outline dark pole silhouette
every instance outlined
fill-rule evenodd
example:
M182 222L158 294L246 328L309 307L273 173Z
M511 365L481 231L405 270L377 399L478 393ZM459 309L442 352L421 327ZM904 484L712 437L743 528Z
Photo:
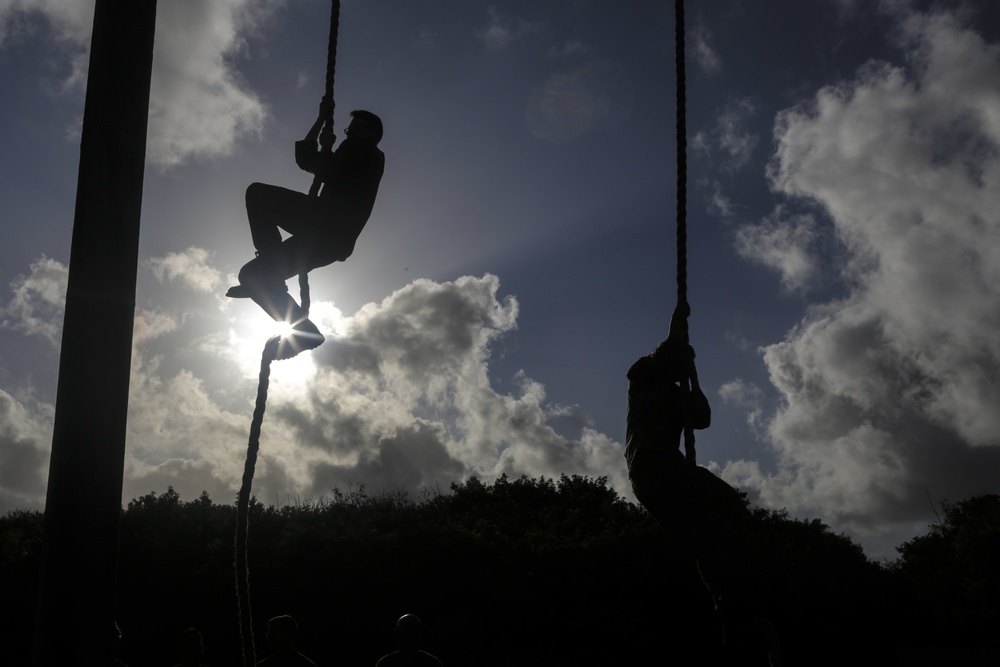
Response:
M35 665L110 664L112 658L107 629L114 619L118 541L133 326L139 229L156 6L156 0L97 0L95 11L81 145L81 151L49 475L34 647Z

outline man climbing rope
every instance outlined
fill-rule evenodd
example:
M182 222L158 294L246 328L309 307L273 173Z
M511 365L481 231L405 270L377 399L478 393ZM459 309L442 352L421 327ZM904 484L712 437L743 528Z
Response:
M649 355L638 359L628 371L629 384L625 455L632 487L637 499L670 531L695 547L700 533L697 507L683 509L694 502L696 497L682 487L706 484L729 506L742 508L742 501L734 490L707 470L696 465L693 430L708 428L711 420L710 406L698 383L694 349L688 344L687 323L691 308L683 302L673 313L668 337ZM680 450L681 434L686 434L686 453L682 455Z
M631 484L636 498L678 542L695 561L704 584L714 601L723 625L724 641L730 651L744 651L754 640L747 637L760 634L761 620L755 603L756 593L749 591L747 565L747 534L750 516L741 495L724 481L696 463L693 430L708 428L711 420L710 406L698 383L694 350L689 344L687 320L691 307L683 301L673 312L668 336L652 353L637 360L628 371L629 384L625 455ZM680 453L681 434L685 436L685 454Z
M300 343L305 350L317 346L324 340L319 331L303 314L287 292L285 281L289 278L338 261L344 261L352 254L357 239L370 217L384 170L384 154L377 146L383 135L382 122L378 116L368 111L357 110L351 113L351 122L345 130L346 138L334 153L317 149L317 140L327 118L331 117L330 101L324 97L318 118L304 139L295 143L296 164L302 169L313 174L322 185L319 196L315 197L278 186L254 183L246 189L246 204L250 229L257 256L240 269L238 285L231 288L226 295L233 298L253 298L274 320L291 322L294 330L313 340ZM279 229L292 235L283 241Z

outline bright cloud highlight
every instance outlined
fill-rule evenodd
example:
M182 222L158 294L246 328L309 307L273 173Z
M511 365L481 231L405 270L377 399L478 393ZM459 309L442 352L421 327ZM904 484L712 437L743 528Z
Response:
M290 497L315 497L364 483L371 490L442 489L473 474L490 481L501 474L557 477L563 473L606 477L624 494L629 490L619 443L585 426L576 440L561 436L553 426L575 409L547 404L543 386L520 372L514 393L499 393L492 385L488 365L495 346L517 329L518 303L513 297L499 298L499 279L489 274L442 283L420 279L347 317L329 302L315 302L313 311L326 330L338 333L307 357L274 364L254 491L269 503ZM126 459L125 500L171 485L187 498L205 491L224 502L235 496L241 477L263 341L242 341L248 318L205 291L178 291L172 298L196 299L197 306L185 308L185 319L208 315L222 327L208 334L195 334L167 311L138 311L135 327ZM0 455L25 474L17 479L44 479L48 441L44 426L51 418L52 406L24 405L7 394L0 395ZM143 263L162 278L219 275L206 252L193 248ZM27 485L0 479L0 502L39 505L44 501L44 484ZM28 308L16 312L38 313L35 301L45 301L42 290L27 290L22 297ZM263 314L250 309L249 320L265 319ZM59 274L64 295L66 271Z
M763 348L764 360L783 403L768 424L768 438L778 458L778 473L766 474L752 461L731 462L724 468L727 479L756 491L767 504L813 511L856 530L877 530L894 521L919 520L929 499L956 498L994 488L1000 464L1000 368L1000 224L1000 47L987 43L949 14L900 15L903 43L913 64L909 69L882 62L868 63L853 80L821 89L811 102L780 113L775 127L776 151L769 173L774 191L819 210L845 254L838 266L849 293L842 299L813 307L783 341ZM801 217L781 215L779 210L759 227L741 231L741 253L781 271L785 284L798 285L823 258L809 255L810 227Z
M193 159L230 155L238 141L259 136L267 111L258 96L243 83L233 63L234 59L247 54L247 39L281 2L277 0L174 0L157 4L157 23L151 88L147 156L150 163L167 169ZM65 91L79 91L85 88L94 9L94 1L65 2L53 0L0 0L0 48L12 38L28 38L37 30L39 17L43 17L55 32L64 51L61 55L70 61L70 73L61 84Z

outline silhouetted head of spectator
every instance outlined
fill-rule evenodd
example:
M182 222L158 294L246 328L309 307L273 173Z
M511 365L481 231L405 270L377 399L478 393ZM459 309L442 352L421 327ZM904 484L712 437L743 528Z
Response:
M398 619L395 629L395 634L398 646L402 650L415 650L418 648L422 634L421 622L419 618L412 614L406 614Z
M369 111L363 110L355 110L350 113L351 121L349 125L345 130L345 134L352 139L361 139L369 141L377 145L381 141L383 134L383 127L381 119L375 114Z
M179 636L177 642L178 655L183 662L197 663L202 657L204 652L202 636L198 630L192 627L184 630Z
M267 638L272 650L276 653L285 653L294 650L297 636L298 628L297 623L293 617L288 615L281 615L272 618L268 621L267 628Z

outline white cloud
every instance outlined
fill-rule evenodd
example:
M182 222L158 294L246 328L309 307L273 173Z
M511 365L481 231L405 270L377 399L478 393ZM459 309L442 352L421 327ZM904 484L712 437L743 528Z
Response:
M267 112L262 102L242 81L232 62L233 57L246 50L245 39L279 2L272 0L214 0L210 3L194 0L174 1L158 4L147 155L154 164L169 167L191 159L230 154L238 140L259 135Z
M746 130L746 124L749 118L753 116L756 111L756 105L747 98L740 98L729 101L719 117L716 134L719 148L728 155L730 169L739 169L748 163L757 144L758 140L757 136Z
M759 432L764 411L764 393L762 389L753 383L737 378L722 385L718 392L721 398L727 403L731 404L744 411L747 423L755 432Z
M0 328L9 329L29 335L37 335L46 339L54 346L59 344L61 337L63 314L68 278L68 270L65 265L57 261L43 256L31 264L29 276L17 276L10 286L14 296L9 302L0 308Z
M688 146L691 151L701 153L706 155L710 155L712 148L711 141L705 131L697 131L688 142Z
M32 34L37 28L36 20L38 15L46 16L58 39L76 43L82 43L90 39L94 10L95 0L80 0L76 2L65 2L61 0L0 0L0 46L4 45L7 39L12 37L17 38Z
M49 445L51 441L51 406L35 403L24 404L5 391L0 390L0 514L15 508L37 508L43 503L46 483Z
M778 458L778 472L767 475L754 462L732 462L725 467L727 479L754 490L769 504L820 512L832 521L859 530L879 530L894 521L912 521L922 516L928 497L955 499L996 489L1000 458L1000 281L1000 61L1000 50L947 14L901 14L899 18L912 69L871 62L852 81L821 89L811 104L782 112L775 127L777 151L769 173L776 192L823 208L845 255L840 268L849 293L842 300L815 306L784 341L764 348L764 360L784 403L769 423L770 442ZM802 244L790 243L793 256ZM773 263L784 271L784 259Z
M151 258L148 262L156 279L161 282L168 281L177 281L195 291L210 293L215 292L222 282L222 276L220 272L208 264L213 254L204 248L190 247L181 252L169 253L165 257Z
M139 309L135 314L133 329L133 344L141 345L149 341L154 340L176 330L180 323L176 318L164 313Z
M811 254L819 234L817 222L812 214L787 214L784 208L778 207L772 215L755 225L744 225L737 229L735 240L737 251L744 257L779 271L783 287L788 291L797 292L803 291L811 285L818 272L817 264Z
M706 74L714 74L722 69L722 59L710 44L711 36L706 28L702 25L691 31L689 36L692 41L692 47L691 51L700 69Z
M229 155L239 140L259 136L267 111L259 98L242 81L233 63L235 56L245 55L247 38L273 10L283 4L280 0L173 0L158 3L150 104L147 156L150 163L167 168L192 159ZM59 0L2 0L0 4L0 48L12 33L21 34L41 15L52 26L63 56L70 60L71 72L62 83L65 90L84 90L94 6L93 0L67 2Z
M420 279L347 317L329 302L313 302L312 314L325 330L337 332L315 351L273 365L253 489L260 499L270 502L289 497L314 497L361 483L374 490L448 489L449 483L475 475L490 481L501 474L558 477L561 473L608 477L621 494L630 494L620 444L588 427L575 407L548 404L543 386L521 371L515 392L501 393L492 386L488 363L499 340L517 330L518 303L513 297L499 298L499 279L488 275L440 283ZM264 336L247 337L267 317L253 309L243 316L208 292L167 292L163 311L141 309L136 315L128 419L124 500L172 485L186 498L206 490L217 500L229 503L240 486ZM37 403L23 404L0 392L0 459L19 471L36 471L37 476L0 479L0 511L44 497L46 425L51 423L51 408ZM199 252L189 250L174 256L188 258L176 264L162 259L141 264L167 277ZM198 327L186 327L168 311L216 325L207 335ZM28 291L26 313L36 312L44 291ZM556 431L571 420L577 434L569 438Z
M741 408L745 408L755 409L759 407L763 397L763 392L758 386L752 383L737 377L737 379L724 383L718 391L721 398L728 403L732 403Z
M729 196L724 193L722 189L722 185L719 180L712 181L712 194L708 201L707 211L711 213L716 213L725 220L731 220L735 217L736 211L736 206Z
M730 171L739 170L748 164L758 143L759 138L747 128L748 122L757 112L757 106L751 99L743 97L729 100L716 117L715 126L708 130L700 130L694 136L691 143L692 150L709 156L716 152L722 155L724 168Z

